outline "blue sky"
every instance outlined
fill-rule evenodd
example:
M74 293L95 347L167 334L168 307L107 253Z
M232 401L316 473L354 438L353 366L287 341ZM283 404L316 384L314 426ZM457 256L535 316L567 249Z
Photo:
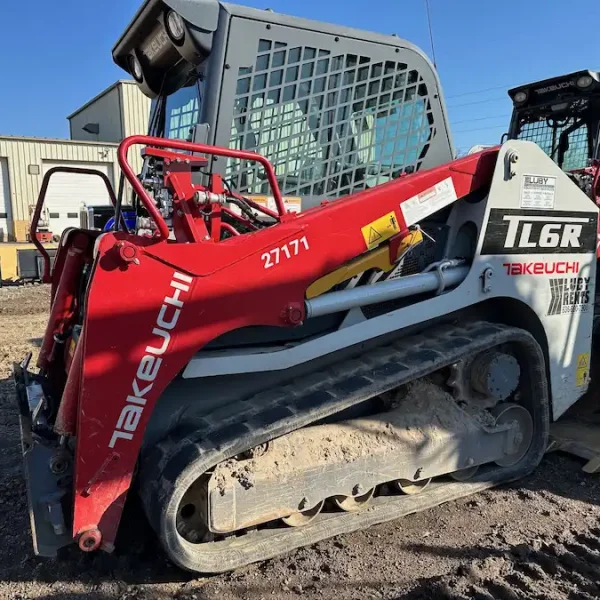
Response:
M437 64L448 109L455 146L460 152L477 143L496 143L506 128L511 108L505 92L507 87L583 68L600 69L594 25L600 22L600 3L593 0L508 0L430 0ZM0 21L3 25L0 40L0 61L3 83L0 88L0 135L22 135L46 137L68 137L67 115L124 74L112 63L111 48L139 6L142 0L58 0L28 0L17 2L1 2ZM424 0L240 0L242 4L384 33L395 33L419 46L431 56Z

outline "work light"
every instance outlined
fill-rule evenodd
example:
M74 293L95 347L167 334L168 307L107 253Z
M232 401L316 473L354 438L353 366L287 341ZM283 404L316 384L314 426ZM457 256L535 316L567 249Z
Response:
M517 103L522 103L526 101L528 96L526 91L520 91L516 93L514 97L514 101Z
M576 82L577 87L582 88L586 88L590 87L593 83L593 81L594 81L592 77L588 75L584 75L584 76L579 77Z
M169 35L172 39L179 42L183 40L185 33L184 24L182 19L180 15L171 9L167 14L166 19L166 28Z
M129 63L130 71L134 78L139 82L143 82L143 73L140 61L138 59L135 55L131 54L129 58Z

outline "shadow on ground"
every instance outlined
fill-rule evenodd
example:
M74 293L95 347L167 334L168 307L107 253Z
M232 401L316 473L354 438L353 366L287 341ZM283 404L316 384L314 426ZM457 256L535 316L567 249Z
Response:
M216 599L304 598L369 599L376 598L417 600L424 598L491 599L537 598L579 600L600 597L596 581L600 581L600 531L587 527L590 511L599 516L600 478L581 472L584 461L559 453L548 454L533 474L517 482L390 523L323 542L276 559L248 567L232 574L201 578L175 567L165 556L134 494L129 497L114 554L84 554L74 547L65 549L57 559L42 559L34 556L31 544L25 486L22 476L16 407L13 398L11 378L0 380L0 571L0 597L21 600L32 598L51 600L122 600L182 598L193 600ZM521 526L527 518L549 520L548 535L537 536L526 542L515 543L503 534ZM493 533L477 544L455 541L457 521L471 527L475 511ZM563 531L559 523L569 520L582 522L580 528ZM439 534L434 544L433 535L424 544L419 541L425 531ZM453 543L442 543L446 535ZM497 519L501 525L488 525Z

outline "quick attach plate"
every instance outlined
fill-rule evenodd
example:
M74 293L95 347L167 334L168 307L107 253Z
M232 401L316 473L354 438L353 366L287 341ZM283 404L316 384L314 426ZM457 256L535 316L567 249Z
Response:
M45 402L42 387L34 374L27 371L30 355L21 363L13 363L13 370L19 414L24 472L27 487L28 507L34 552L38 556L54 557L59 549L72 543L70 532L65 524L61 502L67 491L58 484L62 476L53 473L50 466L56 456L57 448L47 444L34 433L31 423L40 418L40 412Z

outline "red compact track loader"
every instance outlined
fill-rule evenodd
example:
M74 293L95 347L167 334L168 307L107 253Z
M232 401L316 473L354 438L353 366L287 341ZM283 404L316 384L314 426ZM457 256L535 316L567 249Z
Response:
M522 477L537 466L548 446L550 428L588 389L594 309L598 207L535 143L517 140L454 161L441 92L432 66L416 48L397 37L369 34L206 0L147 0L113 53L155 100L149 136L128 137L120 145L121 186L114 197L116 230L71 229L64 232L52 269L46 256L46 277L51 285L51 313L35 371L26 357L15 369L35 553L47 556L74 542L84 551L113 550L126 497L135 490L169 558L182 567L195 572L223 572L333 536L397 518ZM126 187L131 186L137 225L130 231L120 212ZM138 177L128 161L132 147L142 148L143 168ZM33 231L44 201L43 188L32 224ZM290 210L290 197L301 204L299 212Z

